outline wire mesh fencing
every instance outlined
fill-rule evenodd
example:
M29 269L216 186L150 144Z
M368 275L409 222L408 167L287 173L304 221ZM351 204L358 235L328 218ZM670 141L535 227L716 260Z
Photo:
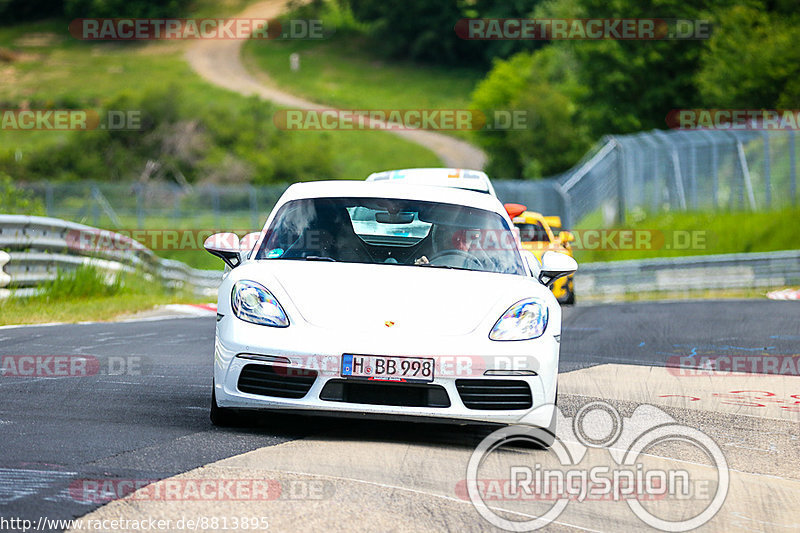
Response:
M797 180L796 132L792 131L751 131L655 130L636 134L603 137L573 168L562 174L541 180L493 180L501 201L519 203L544 214L561 216L565 227L607 226L624 221L630 213L699 210L705 211L770 210L797 205ZM23 185L44 203L46 215L105 228L207 228L249 231L260 229L287 184L263 186L235 185L182 186L166 183L39 182Z

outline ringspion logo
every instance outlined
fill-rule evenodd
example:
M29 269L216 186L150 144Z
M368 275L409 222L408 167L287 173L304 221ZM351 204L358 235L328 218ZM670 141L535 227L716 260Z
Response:
M663 531L689 531L704 525L715 516L724 504L729 488L730 474L726 458L718 444L709 436L697 429L679 423L662 409L649 405L639 405L628 418L607 402L596 401L584 404L573 418L566 418L554 404L540 406L523 416L518 425L502 427L482 440L469 459L466 478L454 486L456 495L470 501L483 519L498 528L508 531L533 531L544 527L557 520L568 505L580 505L586 502L611 500L624 502L633 514L645 524ZM681 460L655 460L649 451L669 441L679 442L692 449L708 468L694 469ZM489 505L497 500L526 502L525 512L510 516ZM550 453L503 453L517 442L526 442L540 447L551 441ZM546 429L525 423L551 411L554 415L559 434L553 435ZM690 508L684 504L689 501L695 504Z

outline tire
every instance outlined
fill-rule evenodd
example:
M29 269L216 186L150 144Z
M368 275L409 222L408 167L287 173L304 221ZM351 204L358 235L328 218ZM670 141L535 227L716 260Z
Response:
M574 305L576 300L574 290L570 290L568 289L567 297L565 299L563 303L566 305Z
M575 297L574 287L571 278L566 285L565 290L565 296L560 300L559 300L561 304L566 305L574 305L576 300Z
M210 419L213 425L219 427L234 427L242 424L242 416L236 411L232 409L219 407L216 401L215 391L212 387L211 407L210 412Z
M545 430L541 444L543 449L549 449L553 444L556 438L557 420L557 415L558 411L557 407L558 401L558 386L557 384L555 396L553 413L550 422L546 428L541 428Z

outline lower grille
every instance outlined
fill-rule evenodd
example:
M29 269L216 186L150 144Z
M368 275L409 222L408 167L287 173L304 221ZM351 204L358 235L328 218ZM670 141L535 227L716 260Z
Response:
M527 409L532 406L532 397L530 388L526 381L514 380L464 379L460 379L455 381L457 390L465 406L470 409L493 410L508 410Z
M330 401L378 405L416 407L446 408L450 406L449 398L444 388L436 385L380 382L336 379L327 381L320 394L320 399Z
M317 371L278 366L255 364L248 364L241 371L238 382L238 389L242 392L266 396L297 399L304 397L308 392L316 379Z

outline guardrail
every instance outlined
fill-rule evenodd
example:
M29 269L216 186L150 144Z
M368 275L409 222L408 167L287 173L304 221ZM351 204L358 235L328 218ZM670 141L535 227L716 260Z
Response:
M763 253L752 253L730 254L592 263L581 263L575 277L575 288L577 296L613 296L627 293L648 292L678 292L702 290L739 289L766 289L800 284L800 250Z
M55 278L59 270L72 270L81 265L91 264L107 272L145 272L172 288L189 288L199 295L215 296L223 271L196 270L180 262L160 258L137 241L116 233L53 218L15 215L0 215L0 287L15 287L20 294L31 294L41 283ZM748 253L592 263L581 263L574 279L578 297L611 296L642 292L678 292L712 289L766 289L800 284L800 250L763 253ZM102 242L104 246L86 246L81 239L87 236L87 242Z
M82 265L92 265L106 272L131 272L140 271L159 280L167 287L178 289L187 288L199 295L214 296L222 277L222 270L212 271L194 269L181 262L159 258L140 243L126 236L84 225L47 217L12 215L0 215L0 251L0 270L0 288L12 286L19 295L30 294L41 284L56 277L58 271L71 271Z

